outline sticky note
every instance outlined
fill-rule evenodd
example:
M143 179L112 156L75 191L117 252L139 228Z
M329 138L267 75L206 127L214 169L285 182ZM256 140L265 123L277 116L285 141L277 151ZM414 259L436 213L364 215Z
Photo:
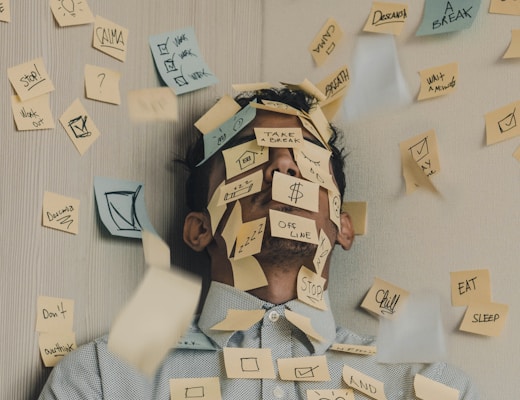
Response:
M309 112L309 116L312 123L315 127L319 133L320 137L317 139L320 139L324 146L328 148L328 142L332 135L332 131L330 127L330 124L322 110L320 106L316 104Z
M329 18L309 45L308 50L313 58L317 66L321 66L334 52L343 36L343 32L337 23L334 18Z
M56 21L60 27L63 27L87 24L94 22L94 17L88 5L86 0L77 1L73 0L68 1L58 0L50 0L50 7Z
M234 287L243 291L247 291L268 285L268 282L261 266L254 256L250 256L238 260L230 259L232 270L233 271Z
M349 70L347 65L343 65L337 69L316 84L316 87L325 95L326 99L333 99L337 97L347 90L351 82Z
M168 352L177 342L190 324L198 303L201 286L200 279L184 273L177 269L168 270L151 266L147 270L143 279L130 300L119 313L112 324L108 339L108 349L147 376L152 376L161 362ZM172 308L172 304L183 305Z
M269 149L265 146L259 146L255 140L252 140L224 150L222 152L226 169L226 178L230 179L240 174L248 171L261 165L269 160Z
M417 373L414 378L414 387L415 393L418 398L422 400L434 400L438 399L449 400L459 400L459 391L446 385L431 379Z
M39 296L37 300L37 308L36 331L39 332L50 332L55 333L68 332L72 332L74 317L74 300L70 299L45 296Z
M321 275L327 260L332 248L331 242L323 230L320 230L319 236L319 240L315 255L313 259L313 264L315 268L316 274Z
M239 92L250 92L259 91L265 89L269 89L273 87L273 85L268 82L256 82L254 83L238 83L232 84L232 87L234 91Z
M520 16L520 4L515 0L490 0L489 13L512 15Z
M331 153L330 151L306 141L303 147L294 150L294 157L303 178L317 183L321 186L329 190L333 190L337 191L337 187L334 181L331 173L329 164Z
M121 101L119 87L119 83L121 75L120 72L106 68L88 64L85 64L85 81L86 97L91 99L113 104L120 104Z
M330 375L326 356L323 355L319 356L302 357L286 358L278 358L277 361L280 379L288 381L330 381Z
M399 35L401 34L405 22L408 16L408 8L407 4L379 2L373 2L372 7L364 27L362 31L388 34Z
M205 61L199 48L194 29L189 27L170 32L150 36L149 43L156 67L163 81L179 95L213 85L218 82L218 80Z
M156 232L148 217L144 197L144 183L97 176L94 179L94 189L98 213L103 224L112 235L133 238L141 238L143 229L155 234Z
M298 84L293 84L281 82L281 84L291 90L297 90L302 91L315 98L316 100L321 101L325 100L326 98L325 94L316 86L312 82L305 78L302 83Z
M127 101L129 117L132 121L137 123L151 121L176 121L178 118L178 102L177 97L169 87L157 87L147 89L131 90L127 92Z
M32 98L48 93L55 90L54 86L46 70L43 58L38 58L27 62L7 69L8 78L21 101L25 101Z
M376 277L374 280L373 284L362 302L361 307L362 307L378 316L392 319L397 315L399 311L406 303L409 293L408 291Z
M220 381L219 377L209 377L205 378L177 378L169 380L170 390L170 399L174 400L199 399L204 400L222 400L221 396Z
M338 229L341 229L341 211L342 203L341 196L336 188L335 190L328 190L329 210L329 215L330 219L334 222Z
M145 228L142 232L142 239L145 262L148 266L152 265L157 267L161 267L165 269L169 269L171 264L170 259L170 249L166 242L156 234L148 231Z
M11 103L13 115L18 131L33 130L53 129L55 125L52 113L50 109L49 100L49 94L45 94L22 102L18 96L16 95L11 96Z
M210 132L217 128L240 111L241 107L230 95L224 95L201 117L196 121L194 125L201 133L205 134Z
M483 303L479 304L472 304L468 306L461 324L458 330L487 336L499 336L504 328L507 318L509 310L509 306L504 304L494 303Z
M353 389L310 389L306 391L307 400L323 400L327 399L346 400L354 400L354 394Z
M477 16L481 1L479 0L459 0L456 2L448 0L426 0L424 5L423 18L419 27L416 33L417 36L438 34L463 30L469 28Z
M520 101L515 101L505 106L485 114L486 134L486 144L489 145L504 141L520 135L520 115L517 119L516 114L517 108L520 113Z
M251 195L260 191L262 187L263 177L263 170L258 170L244 177L228 183L222 186L220 190L218 205L225 204L242 198Z
M47 333L40 333L38 340L41 355L43 362L46 367L53 367L65 356L77 348L76 340L74 332L53 332Z
M222 217L227 209L227 204L218 205L221 187L225 185L225 181L222 181L215 190L211 197L207 207L210 217L212 233L214 235Z
M364 355L372 355L376 354L377 350L376 346L366 345L345 344L341 343L333 343L330 348L331 350L338 351L355 354Z
M513 156L516 160L520 162L520 146L518 147L517 147L513 154Z
M250 103L250 106L256 109L259 109L274 112L290 115L298 116L302 114L301 111L285 103L263 99L261 103L254 102Z
M254 130L257 142L259 146L287 148L297 148L302 146L304 141L301 127L287 128L259 128L255 127Z
M326 281L327 280L304 266L302 266L299 271L297 278L297 295L299 300L316 308L323 310L327 310L327 306L325 302L324 296Z
M284 314L288 321L304 332L307 335L319 341L323 341L324 339L315 329L312 324L312 322L310 318L299 314L293 311L286 309Z
M342 211L347 212L350 216L355 234L358 235L362 235L366 234L367 220L367 202L359 201L349 201L342 204Z
M68 233L77 234L79 229L79 209L80 201L77 199L46 191L44 194L43 201L42 222L43 226L59 230Z
M265 309L251 310L241 310L229 309L227 312L226 318L222 321L211 327L212 330L227 331L244 331L249 329L253 325L260 321L263 317L265 313Z
M242 211L240 202L236 201L233 206L232 210L221 233L221 235L226 243L227 253L228 257L230 257L239 231L242 224Z
M503 56L504 59L512 58L516 58L520 57L520 30L518 29L513 29L511 35L511 41L509 46L506 52Z
M64 111L59 120L64 129L78 151L82 156L98 138L100 136L100 132L82 104L78 98Z
M452 93L456 89L458 80L458 63L450 63L443 65L419 71L421 85L417 100L422 100L434 98Z
M126 60L126 56L128 45L128 40L129 30L113 22L98 15L95 19L94 24L92 46L98 50L123 62Z
M260 252L266 224L266 217L242 223L238 231L236 239L236 245L234 255L235 260L246 257L251 256Z
M272 360L271 349L267 348L238 348L224 347L223 352L227 378L252 379L274 379L275 377L274 365Z
M369 397L378 400L386 400L386 396L384 390L384 383L353 368L347 365L344 365L342 373L343 379L348 386L354 389L363 393Z
M311 219L271 209L269 212L271 231L272 236L310 243L318 244L318 235L315 221Z
M478 270L471 270L450 272L451 284L451 301L453 306L462 306L477 303L487 303L491 302L491 283L489 270L482 269Z
M314 212L318 212L319 208L319 184L289 175L275 171L272 181L272 199L279 202Z
M10 0L5 0L1 2L0 3L0 21L6 22L10 22Z

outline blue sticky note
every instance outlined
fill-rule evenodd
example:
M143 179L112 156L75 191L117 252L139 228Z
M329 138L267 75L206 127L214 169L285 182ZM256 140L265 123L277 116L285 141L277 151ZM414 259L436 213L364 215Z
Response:
M203 88L217 83L218 81L207 65L202 56L199 48L195 33L193 28L187 28L149 37L149 42L156 67L163 81L178 95Z
M120 180L102 177L94 177L94 188L96 201L99 215L103 223L112 235L125 237L138 238L142 238L142 230L146 230L157 234L148 217L144 200L144 184L137 182Z
M203 135L204 147L204 152L205 158L197 166L202 164L206 161L253 120L256 116L256 109L249 104L229 119L217 128Z
M481 0L426 0L425 2L423 18L421 24L416 32L416 36L430 35L458 31L469 28L472 24L476 17L480 6Z

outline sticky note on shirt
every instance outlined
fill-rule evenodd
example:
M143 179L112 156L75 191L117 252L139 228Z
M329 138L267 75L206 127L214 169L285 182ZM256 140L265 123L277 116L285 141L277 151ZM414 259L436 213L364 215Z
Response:
M399 311L405 304L409 296L409 292L399 287L376 277L372 286L365 297L360 307L362 307L378 316L391 319L395 318Z
M113 22L98 15L95 19L92 44L94 48L123 62L126 60L126 56L128 45L128 29L125 28Z
M456 89L458 80L458 63L452 63L423 70L419 72L421 85L417 100L422 100L429 99L449 94Z
M366 355L372 355L376 354L377 350L376 346L366 345L359 345L343 343L333 343L330 348L331 350L344 352L353 354Z
M446 385L431 379L417 373L414 378L414 387L415 393L418 398L422 400L434 400L438 399L449 400L459 400L459 391Z
M342 373L343 379L348 386L354 389L363 393L369 397L378 400L386 400L386 396L384 392L384 383L353 368L347 365L344 365Z
M170 390L170 399L173 400L200 399L207 400L221 400L220 380L219 377L209 377L207 378L177 378L169 380Z
M87 98L113 104L120 104L121 100L120 98L119 83L121 75L120 72L106 68L88 64L85 64L85 82L86 96Z
M38 58L27 62L7 69L7 73L9 80L18 96L23 101L48 93L55 90L54 86L48 74L44 64L43 58Z
M74 318L74 300L70 299L44 296L39 296L37 300L37 309L36 332L51 332L55 333L66 332L71 332L72 330Z
M462 306L477 303L487 303L491 302L491 283L489 270L469 270L465 271L450 272L451 282L451 297L453 306Z
M503 329L506 321L509 310L509 306L504 304L494 303L484 303L480 304L472 304L468 306L462 322L459 328L462 331L488 336L499 336Z
M407 14L408 7L406 4L379 2L374 2L367 20L363 29L363 31L369 32L399 35L401 33L408 15Z
M17 95L11 96L11 104L14 118L18 131L33 130L53 129L55 126L52 113L49 104L49 94L45 94L22 102Z
M321 66L334 52L343 36L343 32L337 23L334 18L329 18L320 30L309 46L308 49L312 56L317 66Z
M290 358L278 358L277 361L280 379L288 381L308 381L319 382L330 381L330 375L326 356L322 355L323 356L298 357Z
M299 241L316 244L319 242L315 221L311 219L270 209L269 212L271 231L271 235L275 237L279 237Z
M327 308L324 297L326 279L315 273L304 266L302 266L299 271L297 278L297 294L299 300L314 307L325 311Z
M272 360L271 349L267 348L238 348L224 347L223 352L227 378L250 379L274 379L275 375L274 366Z
M497 143L520 135L520 109L520 101L515 101L505 106L485 114L486 132L486 144L489 145Z
M46 191L44 192L43 203L42 222L43 226L74 234L77 234L79 229L79 209L80 201L77 199Z
M62 115L59 120L73 144L82 156L98 138L100 136L100 132L82 104L79 99L76 99Z
M319 185L313 182L275 171L273 176L272 185L272 196L273 200L286 204L314 212L318 212L319 208Z

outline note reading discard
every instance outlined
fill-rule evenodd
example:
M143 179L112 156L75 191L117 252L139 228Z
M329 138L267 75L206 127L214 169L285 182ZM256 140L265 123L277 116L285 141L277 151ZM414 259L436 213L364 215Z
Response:
M106 68L93 65L85 64L85 81L86 97L90 99L118 105L121 101L119 87L119 81L121 76L120 72Z
M331 381L327 360L325 355L319 356L300 357L286 358L278 358L277 361L279 374L281 380L292 381L305 381L322 382Z
M520 135L520 115L517 120L517 108L520 114L520 101L516 101L493 111L486 113L485 117L486 131L486 144L489 145L504 141L511 138L516 137Z
M74 300L70 299L45 296L39 296L37 300L37 308L36 331L39 332L55 333L68 332L72 332L74 317Z
M333 18L329 18L323 26L309 46L308 49L312 56L317 66L321 66L334 52L339 42L343 36L343 32L337 23Z
M274 379L275 377L274 365L272 360L271 349L267 348L240 348L224 347L223 352L227 378L248 379Z
M166 87L158 87L154 88L132 90L127 92L129 118L134 122L159 121L176 121L178 118L178 103L177 98L170 88Z
M43 205L42 222L43 226L74 234L78 234L79 224L79 209L80 201L77 199L46 191L43 198Z
M53 129L55 125L51 109L49 103L49 94L44 94L42 95L22 102L18 96L16 95L11 96L11 103L13 114L18 131L31 130Z
M409 292L390 283L376 277L372 286L365 297L360 307L362 307L378 316L386 318L393 319L404 306L409 296Z
M453 306L461 306L479 303L487 303L491 302L491 283L489 270L480 269L482 270L471 270L451 272L450 274L451 280L451 299Z
M55 90L54 86L48 74L44 64L43 58L38 58L27 62L7 69L7 74L8 78L21 101L25 101Z
M78 97L61 116L59 120L64 129L78 151L82 156L98 138L101 135L98 129L82 104Z
M501 333L505 325L509 310L509 306L504 304L494 303L483 303L479 304L472 304L468 306L462 322L459 328L462 331L488 336L499 336Z
M206 378L177 378L169 380L170 390L170 400L184 400L188 399L209 400L221 400L220 381L219 377L208 377Z
M98 50L123 62L126 60L126 56L128 45L128 29L125 28L113 22L98 15L95 19L92 46Z
M362 31L388 34L399 35L401 33L408 15L407 14L408 8L407 4L379 2L373 2L371 11Z
M60 27L63 27L87 24L94 22L94 17L88 5L86 0L76 1L78 0L70 0L66 1L62 0L50 0L50 7L54 17Z
M271 209L269 211L271 231L271 235L275 237L285 238L293 240L317 244L319 243L315 220Z
M452 93L456 89L458 80L458 63L452 63L419 71L421 85L417 100L422 100L434 98Z

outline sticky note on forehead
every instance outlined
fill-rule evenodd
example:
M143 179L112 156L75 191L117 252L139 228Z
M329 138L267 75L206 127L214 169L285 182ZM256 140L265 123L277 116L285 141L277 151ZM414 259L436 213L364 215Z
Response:
M229 179L235 176L248 171L268 161L269 157L269 149L265 146L259 146L255 140L249 141L222 151L226 169L226 178Z
M206 134L217 128L229 119L233 117L241 108L239 104L232 98L228 95L225 95L198 120L194 124L197 129L204 134Z
M285 148L297 148L303 146L303 135L301 127L287 128L271 128L255 127L254 130L257 142L261 146Z

